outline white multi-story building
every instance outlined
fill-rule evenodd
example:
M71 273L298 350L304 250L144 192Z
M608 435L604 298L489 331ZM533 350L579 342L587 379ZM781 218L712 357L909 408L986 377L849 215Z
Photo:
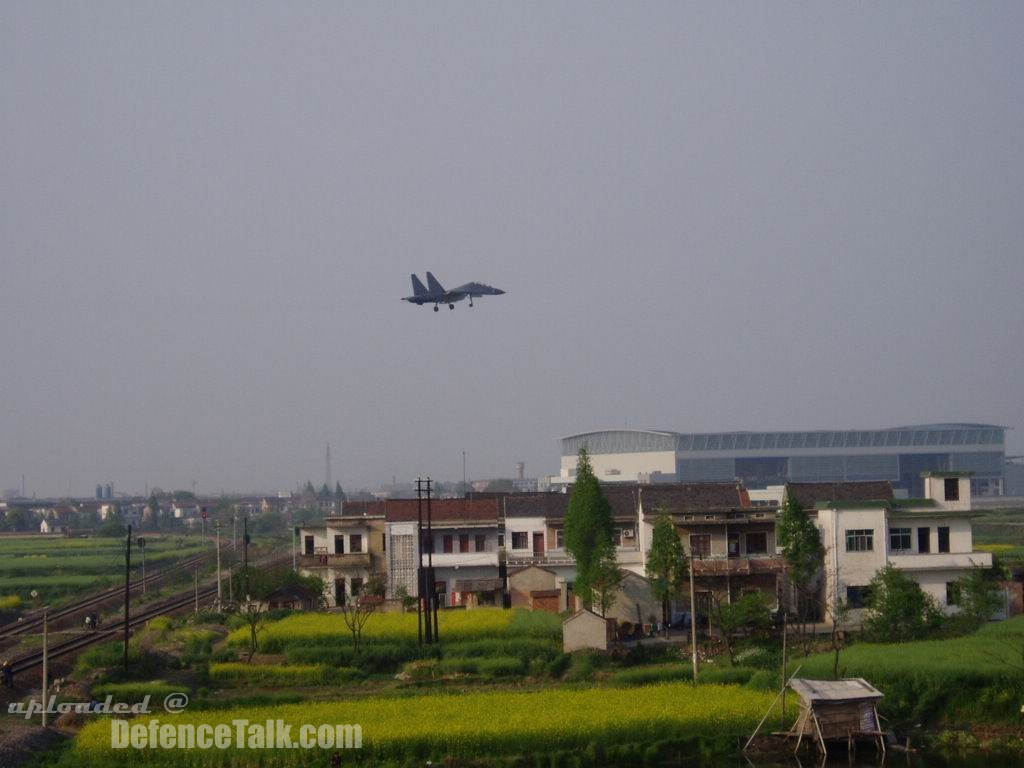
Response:
M867 598L869 582L888 564L908 574L948 613L957 611L955 583L973 570L992 568L992 553L973 551L970 472L924 472L925 499L831 500L816 503L817 521L826 550L823 588L827 607L840 600L851 609L851 620L857 621Z

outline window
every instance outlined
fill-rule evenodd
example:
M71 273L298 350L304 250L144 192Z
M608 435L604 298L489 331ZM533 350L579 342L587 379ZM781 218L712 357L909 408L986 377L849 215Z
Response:
M748 555L755 554L767 554L768 550L767 532L750 532L746 534L746 547Z
M846 531L846 552L861 552L873 550L873 529L852 529Z
M690 549L692 556L700 558L709 557L711 552L711 534L691 534L689 538L690 544Z
M382 533L381 536L381 544L382 552L386 552L387 534Z
M930 527L920 527L917 529L918 547L918 553L930 553Z
M912 537L910 528L890 528L889 535L889 546L891 551L898 552L907 552L912 550Z
M565 537L563 529L557 529L555 532L555 546L559 549L563 549L565 545Z
M314 554L314 536L305 536L304 543L304 552L306 555L310 555Z
M470 538L468 534L459 534L459 553L466 553L470 552Z
M944 496L946 501L959 501L959 478L944 478Z
M618 528L613 528L612 533L612 541L614 546L618 547L622 547L622 529Z
M950 553L950 528L947 526L937 527L938 541L938 553Z
M959 605L960 599L960 593L959 584L956 582L946 582L946 606L954 606Z
M350 552L355 553L360 553L363 551L362 546L362 534L351 534L349 537L349 542Z
M486 547L486 536L478 533L475 537L475 552L481 552L485 551Z
M453 553L453 535L445 535L442 537L443 549L443 553Z
M527 532L512 532L512 549L529 549L529 544L528 536Z
M360 595L363 583L363 578L351 578L351 587L350 592L352 597L355 598Z
M727 537L728 551L728 557L732 558L736 558L740 556L740 537L738 532L730 532Z
M498 547L500 548L504 548L505 544L505 538L504 533L499 533L498 536Z
M335 535L334 538L335 554L344 554L344 535Z
M870 593L869 587L865 586L848 586L846 590L846 600L848 608L856 609L865 607Z

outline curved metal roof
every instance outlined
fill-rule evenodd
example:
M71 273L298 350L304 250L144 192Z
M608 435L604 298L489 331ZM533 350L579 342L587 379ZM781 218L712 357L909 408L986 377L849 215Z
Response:
M1006 427L996 425L951 423L888 428L873 430L830 430L694 433L633 429L598 430L561 437L562 455L574 455L583 445L593 454L648 452L655 451L774 451L849 448L907 448L919 450L923 447L972 446L986 445L1003 451Z

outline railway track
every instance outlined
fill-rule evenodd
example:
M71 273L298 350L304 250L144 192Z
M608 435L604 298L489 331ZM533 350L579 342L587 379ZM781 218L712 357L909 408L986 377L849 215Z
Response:
M123 634L124 619L104 629L85 633L52 644L47 651L48 659L53 660L108 640L120 638ZM170 614L195 605L196 595L194 591L176 596L147 607L129 618L129 628L140 626L158 616ZM11 671L16 675L30 670L42 664L43 654L42 650L38 649L11 660ZM217 587L206 585L198 591L198 599L201 604L216 596Z
M48 648L47 655L50 661L83 650L92 645L123 636L124 620L120 619L101 630L91 631L53 644ZM128 627L132 628L140 626L158 616L172 614L185 609L194 608L197 600L197 592L190 590L147 606L129 617ZM11 659L12 674L17 675L41 666L43 655L41 648ZM290 561L290 555L281 556L277 555L253 562L252 567L270 568ZM217 595L217 587L215 583L202 585L198 591L198 601L201 605Z
M123 600L124 586L109 588L48 612L47 621L51 627L58 628L92 609L107 603ZM209 553L201 553L147 575L145 579L138 579L130 583L130 590L133 595L141 592L144 582L147 587L153 586L170 576L202 566L213 556ZM43 616L41 610L19 620L0 628L0 641L16 638L41 632L43 623ZM228 544L224 549L228 551L233 551Z

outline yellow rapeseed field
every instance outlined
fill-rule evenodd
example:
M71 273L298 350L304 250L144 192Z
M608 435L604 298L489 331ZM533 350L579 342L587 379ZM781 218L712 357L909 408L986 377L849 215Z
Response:
M561 637L560 617L550 614L522 610L476 609L473 610L443 611L439 614L439 631L443 641L457 641L507 637ZM290 616L282 620L268 625L260 637L261 647L271 653L293 644L315 644L339 641L346 642L352 637L341 615L336 613L304 613ZM417 635L417 615L413 613L382 613L371 616L362 632L365 640L404 642L415 641ZM228 639L228 645L245 646L248 642L249 628L243 628L233 631Z
M501 692L429 695L324 703L310 703L247 709L214 711L163 717L160 722L227 723L241 717L253 722L279 718L297 727L303 724L357 724L362 728L363 749L351 759L410 761L449 756L461 757L534 754L581 748L593 743L606 747L623 744L651 744L665 739L739 737L753 728L775 695L734 686L670 683L637 688L540 691L535 693ZM321 764L311 752L297 750L245 755L234 749L200 751L111 749L109 722L97 720L83 730L70 757L74 765L131 765L176 766L237 765L250 759L264 765L296 765Z

